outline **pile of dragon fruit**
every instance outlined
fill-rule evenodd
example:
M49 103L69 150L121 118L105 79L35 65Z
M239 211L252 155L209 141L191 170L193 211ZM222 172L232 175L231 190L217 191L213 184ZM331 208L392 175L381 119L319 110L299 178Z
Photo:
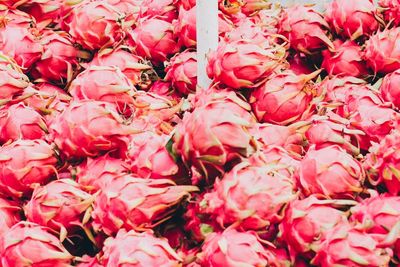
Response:
M320 14L313 6L300 4L285 7L262 0L219 0L219 47L208 54L207 74L213 82L208 89L197 86L196 31L196 0L0 0L0 263L0 267L102 267L166 267L325 266L399 266L400 255L400 1L332 0Z

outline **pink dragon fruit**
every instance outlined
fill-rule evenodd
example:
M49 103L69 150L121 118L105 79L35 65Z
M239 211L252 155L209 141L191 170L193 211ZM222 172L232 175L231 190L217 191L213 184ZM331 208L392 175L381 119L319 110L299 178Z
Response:
M157 75L152 67L142 58L132 53L128 50L123 49L126 47L119 47L116 49L105 49L95 55L92 61L88 65L89 67L94 66L114 66L119 68L130 80L134 86L138 86L138 88L145 90L149 88L153 80L157 80Z
M329 3L325 12L325 17L331 27L338 35L355 40L362 36L369 36L379 29L378 15L377 10L372 0L347 1L345 0L334 0Z
M76 101L71 103L61 114L57 116L49 127L50 132L55 143L67 157L78 157L96 156L102 152L113 151L117 150L123 156L128 146L128 136L139 131L132 126L126 125L122 117L118 114L116 108L109 103L89 100L90 101Z
M77 166L73 173L76 178L76 180L82 187L86 191L90 193L94 193L98 191L103 189L107 183L115 177L125 174L129 173L129 166L126 162L121 159L111 157L111 156L107 154L96 158L87 158L84 162Z
M346 97L350 92L357 91L372 92L366 81L353 77L349 76L341 77L336 76L327 78L318 84L317 92L318 90L324 97L323 101L331 103L336 104L340 103L341 104L345 103Z
M383 266L389 266L391 251L390 249L385 249L379 248L379 243L370 235L354 227L347 223L342 223L326 232L322 242L315 257L311 263L318 266L325 267L338 265L349 266L372 266L376 267Z
M0 167L2 171L0 174L0 188L2 189L2 193L11 197L19 197L29 195L36 186L48 182L57 173L56 166L58 161L53 150L52 146L41 140L19 140L7 145L3 145L0 149Z
M396 26L400 26L400 1L398 0L379 0L379 2L378 2L380 7L384 8L383 12L383 18L384 18L386 22L394 24Z
M117 234L115 238L111 237L107 239L103 248L104 255L100 258L104 266L123 266L127 267L146 266L165 266L176 267L181 266L182 259L179 256L171 247L168 243L166 239L156 237L152 231L148 231L139 233L132 230L128 232L124 230L120 230Z
M400 109L400 92L396 91L398 90L398 84L400 84L400 69L397 70L387 75L383 78L383 79L382 83L380 87L380 91L383 99L386 101L393 103L395 107Z
M178 18L178 11L176 6L177 2L177 0L143 0L143 1L141 5L140 17L143 18L151 18L156 17L166 21L171 22L174 20Z
M265 165L274 167L274 172L278 173L284 177L293 177L293 175L299 171L300 165L301 156L300 154L285 150L285 149L279 146L269 146L261 149L260 153L255 153L252 157L248 158L252 165L259 166L261 163L261 166Z
M25 222L20 222L9 229L5 234L0 237L0 256L2 267L21 266L25 266L28 264L32 266L43 266L66 267L70 267L73 257L65 248L57 237L52 234L50 229L33 223Z
M322 52L323 57L322 68L326 69L326 70L330 76L335 75L348 76L359 77L366 76L368 72L362 57L361 47L354 42L350 41L344 42L338 39L333 42L336 50L332 51L326 50Z
M90 219L90 208L94 200L93 196L83 191L80 187L80 185L71 179L62 179L53 181L44 186L38 187L34 190L32 197L28 203L24 207L24 211L28 221L44 226L46 226L60 233L60 240L63 241L67 236L67 234L72 234L74 228L79 227L84 227L85 223Z
M129 32L127 43L132 46L138 55L150 60L155 65L159 65L164 62L168 58L179 51L179 46L177 43L177 39L174 35L173 30L173 25L166 21L156 18L149 19L140 20L136 28Z
M8 200L4 198L0 198L0 215L2 219L0 222L0 233L2 237L7 231L9 229L14 225L18 223L22 219L20 213L21 209L18 204L18 203Z
M367 63L372 69L376 73L382 73L384 74L392 72L400 68L400 46L395 42L400 36L400 27L388 29L378 32L370 37L365 43L364 56Z
M300 119L305 119L313 112L311 102L316 94L313 83L309 82L321 72L319 70L308 75L296 75L290 71L286 71L272 76L268 81L253 91L250 98L250 102L252 105L252 110L260 122L267 122L282 125L286 125Z
M216 180L214 190L204 196L207 207L206 212L213 214L220 225L225 226L235 223L243 229L248 230L257 230L264 229L271 224L277 223L281 221L283 217L281 212L287 204L296 198L295 187L292 179L274 171L274 166L263 165L255 166L248 162L244 162L237 165L229 172L225 174L222 180Z
M311 6L295 5L282 11L279 25L279 33L285 36L289 41L292 48L303 53L310 54L322 49L322 48L327 47L334 50L334 45L327 35L328 33L329 26L320 13L316 12Z
M33 109L24 105L23 103L17 104L0 108L0 128L2 129L0 133L0 143L5 143L9 141L14 141L18 139L40 139L44 137L47 132L47 126L45 121L41 115Z
M66 24L64 28L72 37L76 42L80 44L83 48L91 50L99 49L111 46L115 46L125 38L125 28L123 16L118 10L107 2L107 0L102 0L100 1L84 1L79 5L73 9L66 19Z
M296 74L296 75L309 74L313 72L312 68L307 64L307 59L304 55L298 54L297 53L292 57L288 58L289 68L289 70Z
M95 100L107 102L115 105L118 111L125 114L128 109L129 112L129 105L132 105L134 101L132 95L135 90L134 87L128 78L121 71L118 67L96 66L92 66L79 74L72 82L68 89L69 92L75 100Z
M280 232L280 237L282 241L287 243L290 253L293 258L300 254L307 258L312 257L312 252L318 249L326 232L338 225L343 223L347 223L346 213L334 207L341 207L344 205L352 205L356 203L355 201L343 200L332 200L318 199L316 195L312 195L302 200L296 200L290 203L283 220L279 226Z
M165 70L166 72L165 80L172 82L172 86L178 90L181 93L185 95L196 91L197 83L197 59L196 52L188 50L181 53L175 55L170 61Z
M175 102L179 102L181 97L180 96L176 90L172 86L171 82L160 80L156 80L151 86L148 92L154 94L155 94L168 99Z
M268 9L271 7L271 3L269 1L265 0L244 0L244 5L241 7L241 11L245 14L249 16L251 16L264 9Z
M192 8L196 6L196 0L180 0L176 3L181 7L182 7L186 10L190 10Z
M284 46L271 42L266 41L262 44L254 44L252 40L244 39L227 43L228 42L221 42L216 52L210 53L207 69L208 76L216 82L219 82L234 89L238 90L242 88L255 88L277 69L282 66L282 64L286 57L286 51Z
M308 196L312 194L322 194L328 197L337 198L353 198L359 193L363 191L363 187L362 187L365 177L365 172L361 164L343 149L337 145L333 145L318 149L313 146L312 145L301 162L299 173L298 181L303 191L304 195Z
M145 179L139 178L129 175L124 175L111 180L95 199L93 213L92 211L93 226L96 231L102 231L108 235L112 235L122 228L127 230L138 229L149 229L169 218L179 203L193 191L198 189L193 186L177 186L173 181L166 179Z
M202 251L198 256L200 265L203 266L215 267L222 266L230 267L242 265L257 266L270 266L270 255L264 247L262 242L254 232L240 232L234 229L229 229L229 228L221 233L213 233L208 236L202 247Z
M106 0L109 4L113 6L118 12L124 15L124 25L128 27L132 26L136 23L140 16L140 15L142 0Z

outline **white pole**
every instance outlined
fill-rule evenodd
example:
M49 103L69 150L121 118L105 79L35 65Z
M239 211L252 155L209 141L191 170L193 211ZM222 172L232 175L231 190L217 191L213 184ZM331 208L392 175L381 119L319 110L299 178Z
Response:
M206 56L210 50L216 50L218 46L218 0L197 0L196 3L197 43L197 54L198 66L197 75L198 87L203 89L207 89L211 83L211 81L208 77L206 72L207 60Z

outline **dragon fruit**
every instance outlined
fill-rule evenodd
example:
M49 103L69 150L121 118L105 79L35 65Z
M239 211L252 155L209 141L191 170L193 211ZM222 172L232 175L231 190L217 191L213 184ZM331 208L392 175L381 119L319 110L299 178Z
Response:
M377 10L372 0L344 1L346 0L332 0L327 6L325 13L325 18L337 34L350 39L355 40L362 36L369 36L379 29L378 14Z
M385 101L392 102L395 107L400 109L400 92L397 92L398 88L398 84L400 84L400 69L397 70L387 75L383 78L383 79L382 83L379 90L380 90L382 97Z
M151 86L148 92L168 99L175 102L179 102L181 97L180 96L178 92L172 86L171 82L160 80L156 80Z
M355 91L372 92L367 84L364 80L357 78L349 76L341 77L335 76L324 79L320 84L319 82L317 90L318 92L323 95L323 101L335 104L341 104L345 103L347 95L351 92Z
M244 4L243 0L218 0L219 5L219 9L228 15L232 15L236 14L241 11L241 8Z
M113 66L117 67L129 78L133 85L138 87L138 89L142 89L144 90L148 89L152 82L152 81L157 79L157 75L152 67L142 58L132 53L128 50L124 50L124 47L119 47L115 49L105 49L95 55L92 61L88 65L88 67L95 66Z
M0 143L5 143L10 141L14 141L18 139L39 139L43 138L47 132L47 126L45 121L41 115L33 109L24 105L23 103L17 104L0 108L0 128L2 129L0 133Z
M24 207L24 211L28 221L36 223L43 226L46 226L60 233L60 238L62 242L67 236L67 234L72 234L74 227L84 227L84 225L90 217L90 207L94 200L93 196L83 191L80 187L80 185L71 179L62 179L53 181L44 186L38 187L34 190L32 197L28 203Z
M312 194L322 194L328 197L337 198L353 198L363 190L363 184L365 177L365 172L361 164L343 149L337 145L333 145L318 149L314 146L311 146L301 163L298 177L298 181L303 191L304 195L308 196Z
M66 250L57 237L52 234L50 229L33 223L25 222L20 222L9 229L5 234L0 237L0 256L1 262L3 267L20 266L26 266L27 263L32 266L43 266L66 267L70 267L73 256Z
M84 1L79 5L72 9L65 21L64 29L69 32L73 39L83 47L83 48L91 50L99 49L111 46L115 46L124 39L125 35L124 15L111 5L105 0L99 1Z
M21 221L21 217L20 213L21 209L18 204L19 203L8 200L4 198L0 198L0 215L2 219L0 222L0 232L2 237L7 231L9 229L14 225Z
M49 181L57 173L56 166L58 161L53 150L52 146L41 140L18 140L10 144L4 145L0 148L0 167L2 171L0 174L0 186L2 193L7 196L19 198L19 197L29 195L37 185L43 184Z
M362 54L361 47L352 41L348 41L344 42L338 39L333 42L335 49L334 51L324 50L322 53L323 57L322 68L326 69L326 70L330 76L337 75L345 76L362 77L368 75L367 69L363 60Z
M241 8L241 11L245 14L249 16L251 16L264 9L266 9L270 8L271 4L269 1L265 0L244 0L244 4Z
M281 175L274 171L274 166L263 165L255 166L246 161L237 165L229 172L225 174L222 180L216 180L214 190L204 196L204 200L207 204L206 212L213 214L220 225L225 226L235 223L245 230L259 230L264 229L271 224L277 223L281 221L283 217L281 212L287 204L296 198L295 188L292 178Z
M249 159L252 165L259 166L261 163L261 166L265 165L269 166L273 166L273 171L279 174L284 177L292 177L299 170L300 164L301 155L298 154L291 151L288 151L281 147L277 146L269 146L266 148L262 148L260 152L255 154L251 157Z
M320 13L316 12L311 6L295 5L282 11L279 26L278 24L279 33L285 36L289 41L292 48L303 53L310 54L327 47L334 50L334 46L328 35L329 26Z
M291 202L286 210L285 216L282 222L279 226L280 232L280 237L282 241L287 243L290 253L293 258L300 254L308 258L312 257L312 251L318 250L325 233L339 224L347 223L347 218L345 212L335 208L345 205L351 205L356 203L355 201L343 200L333 200L319 199L314 194L304 199Z
M386 22L390 22L397 26L400 26L400 1L398 0L379 0L379 2L378 2L380 7L384 8L383 12L383 18L384 18Z
M128 27L132 26L136 23L140 16L141 7L142 1L140 0L106 0L109 4L113 6L119 13L123 14L124 21L124 25Z
M179 51L179 46L173 32L173 25L166 21L156 18L150 18L152 19L140 20L136 28L129 32L127 41L130 46L132 46L136 53L140 56L150 60L154 65L158 65L164 62L169 57L173 55Z
M59 115L53 121L49 128L50 133L55 143L67 157L75 157L96 156L102 152L118 150L123 156L127 148L129 135L139 132L135 127L126 125L123 118L118 114L116 108L109 103L89 100L90 101L77 101L73 102Z
M321 267L325 267L338 265L351 266L389 266L391 251L390 249L385 249L379 248L379 243L370 235L354 227L347 223L342 223L326 232L322 242L315 257L311 263Z
M174 30L175 34L179 36L178 43L180 46L184 46L188 48L195 48L197 43L196 30L196 6L186 11L182 6L179 11L179 15L178 19L174 21L173 26L174 24Z
M250 102L252 105L252 110L260 122L267 122L282 125L286 125L300 119L306 119L313 110L310 104L316 94L313 83L309 82L318 75L320 71L314 72L308 75L296 75L290 71L286 71L272 76L268 81L253 91L250 98Z
M286 51L284 46L282 45L267 41L262 44L255 44L250 40L245 39L229 42L221 42L218 49L209 55L209 59L207 67L208 76L217 83L219 82L234 89L238 90L242 88L252 88L256 87L260 84L277 69L282 66L282 64L286 57Z
M197 83L197 61L196 52L188 50L181 53L177 54L170 60L169 65L165 68L166 73L165 80L171 81L173 87L177 89L181 93L185 95L196 91Z
M107 239L103 248L104 255L100 258L104 266L124 266L128 267L143 266L169 266L173 267L181 266L182 259L179 256L171 247L166 239L156 237L152 231L148 231L139 233L132 230L128 232L124 230L120 230L117 234L115 238L111 237Z
M378 32L370 37L365 43L364 56L367 63L372 69L376 73L381 73L386 74L395 71L400 68L400 46L395 42L400 36L400 27L388 29Z
M198 190L193 186L177 186L173 181L166 179L147 179L139 178L129 175L124 175L111 180L95 199L93 213L92 211L93 225L94 229L98 231L102 231L108 235L116 233L119 229L123 228L127 230L144 229L149 229L169 218L182 199L189 196L190 192Z
M178 11L176 6L177 0L143 0L142 4L141 5L140 17L143 18L150 18L157 17L168 22L172 22L173 20L177 19L178 15Z
M72 1L58 0L37 0L25 1L18 1L20 2L24 2L21 7L18 7L23 11L28 13L34 17L36 21L41 27L45 27L51 24L59 22L62 14L66 12L65 1L72 5Z
M307 64L307 58L303 55L299 54L295 54L294 56L288 58L289 68L289 70L296 74L296 75L309 74L313 72L312 68Z

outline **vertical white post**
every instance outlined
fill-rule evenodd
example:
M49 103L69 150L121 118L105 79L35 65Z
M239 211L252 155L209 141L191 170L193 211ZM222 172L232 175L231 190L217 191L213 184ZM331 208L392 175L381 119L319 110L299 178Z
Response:
M216 50L218 46L218 0L197 0L196 3L197 43L197 56L198 66L197 75L198 87L203 89L207 89L211 83L211 81L208 77L206 71L207 61L206 54L211 50Z

